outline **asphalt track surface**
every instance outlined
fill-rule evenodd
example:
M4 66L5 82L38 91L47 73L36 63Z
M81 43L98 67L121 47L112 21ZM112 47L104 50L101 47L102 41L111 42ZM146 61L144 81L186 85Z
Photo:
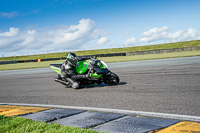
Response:
M181 58L165 59L142 61L137 61L117 63L109 63L110 70L116 73L120 78L120 83L116 86L107 86L103 84L95 87L86 87L76 90L71 88L67 88L63 85L54 81L54 79L57 75L54 71L49 68L31 69L18 70L0 71L0 103L19 103L42 104L58 105L75 106L88 107L103 108L118 109L140 111L154 112L174 114L187 115L200 116L200 57L189 57L187 58Z

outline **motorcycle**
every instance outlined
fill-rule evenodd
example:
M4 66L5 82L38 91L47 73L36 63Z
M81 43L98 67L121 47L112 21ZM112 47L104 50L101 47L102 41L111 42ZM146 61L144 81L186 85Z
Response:
M109 70L108 67L108 66L104 61L96 59L97 58L90 58L90 62L89 63L85 60L78 61L78 62L75 68L75 73L78 74L89 74L90 76L90 78L86 79L82 79L77 81L80 83L80 87L82 85L98 85L104 83L110 86L111 85L116 85L118 84L120 80L118 76L114 73ZM68 87L72 87L70 83L67 81L62 80L61 75L61 68L62 64L50 64L50 66L57 74L58 72L58 78L55 79L55 81L59 82L67 86Z

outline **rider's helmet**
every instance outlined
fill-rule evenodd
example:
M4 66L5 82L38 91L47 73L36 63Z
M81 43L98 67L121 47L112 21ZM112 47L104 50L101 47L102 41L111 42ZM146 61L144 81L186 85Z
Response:
M74 53L68 53L66 56L66 58L67 62L71 65L76 66L77 62L78 62L78 58L76 54Z

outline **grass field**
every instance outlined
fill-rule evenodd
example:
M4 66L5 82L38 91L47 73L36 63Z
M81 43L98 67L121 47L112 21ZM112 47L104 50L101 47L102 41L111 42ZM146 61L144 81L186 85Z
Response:
M191 41L181 42L171 43L155 45L141 46L133 47L119 48L107 49L93 50L77 51L75 52L78 56L85 55L104 54L109 53L117 53L126 52L143 51L151 50L164 49L178 48L185 47L200 46L200 40L194 40L196 41ZM13 60L24 60L41 59L52 58L65 57L67 52L64 52L62 53L56 53L44 54L36 55L24 56L8 57L0 58L0 61ZM72 52L73 51L68 51L68 52Z
M186 51L182 52L166 53L158 54L154 54L142 55L126 56L108 57L102 57L98 59L105 61L106 63L113 62L117 62L134 61L146 60L157 59L171 58L182 57L187 57L196 56L200 56L200 51ZM21 69L36 68L49 67L50 64L57 63L61 63L65 60L58 60L60 61L55 61L37 62L26 63L10 64L0 65L0 70L8 70Z
M12 117L0 116L0 132L3 133L26 133L24 132L33 133L68 133L96 133L98 132L89 129L85 129L74 127L64 126L57 124L50 124L43 122L37 122L32 120L19 117Z
M200 56L200 51L187 51L183 52L179 52L169 53L153 54L143 55L127 56L112 57L98 58L104 60L106 62L120 62L135 61L147 60L158 59L173 58L181 57L185 57Z

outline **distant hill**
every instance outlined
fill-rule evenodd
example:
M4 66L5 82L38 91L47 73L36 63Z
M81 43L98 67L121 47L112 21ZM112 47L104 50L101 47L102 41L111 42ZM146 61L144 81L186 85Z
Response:
M165 49L179 48L184 47L200 46L200 40L193 40L195 41L191 41L179 42L173 43L159 44L155 45L141 46L131 47L119 48L105 49L93 50L77 51L73 52L76 53L78 56L87 55L101 54L114 53L128 52L139 51L146 51L150 50ZM24 56L6 57L4 57L0 58L0 61L17 60L28 60L39 59L56 58L61 57L65 57L67 52L64 52L60 53L56 53L42 54L36 55Z

